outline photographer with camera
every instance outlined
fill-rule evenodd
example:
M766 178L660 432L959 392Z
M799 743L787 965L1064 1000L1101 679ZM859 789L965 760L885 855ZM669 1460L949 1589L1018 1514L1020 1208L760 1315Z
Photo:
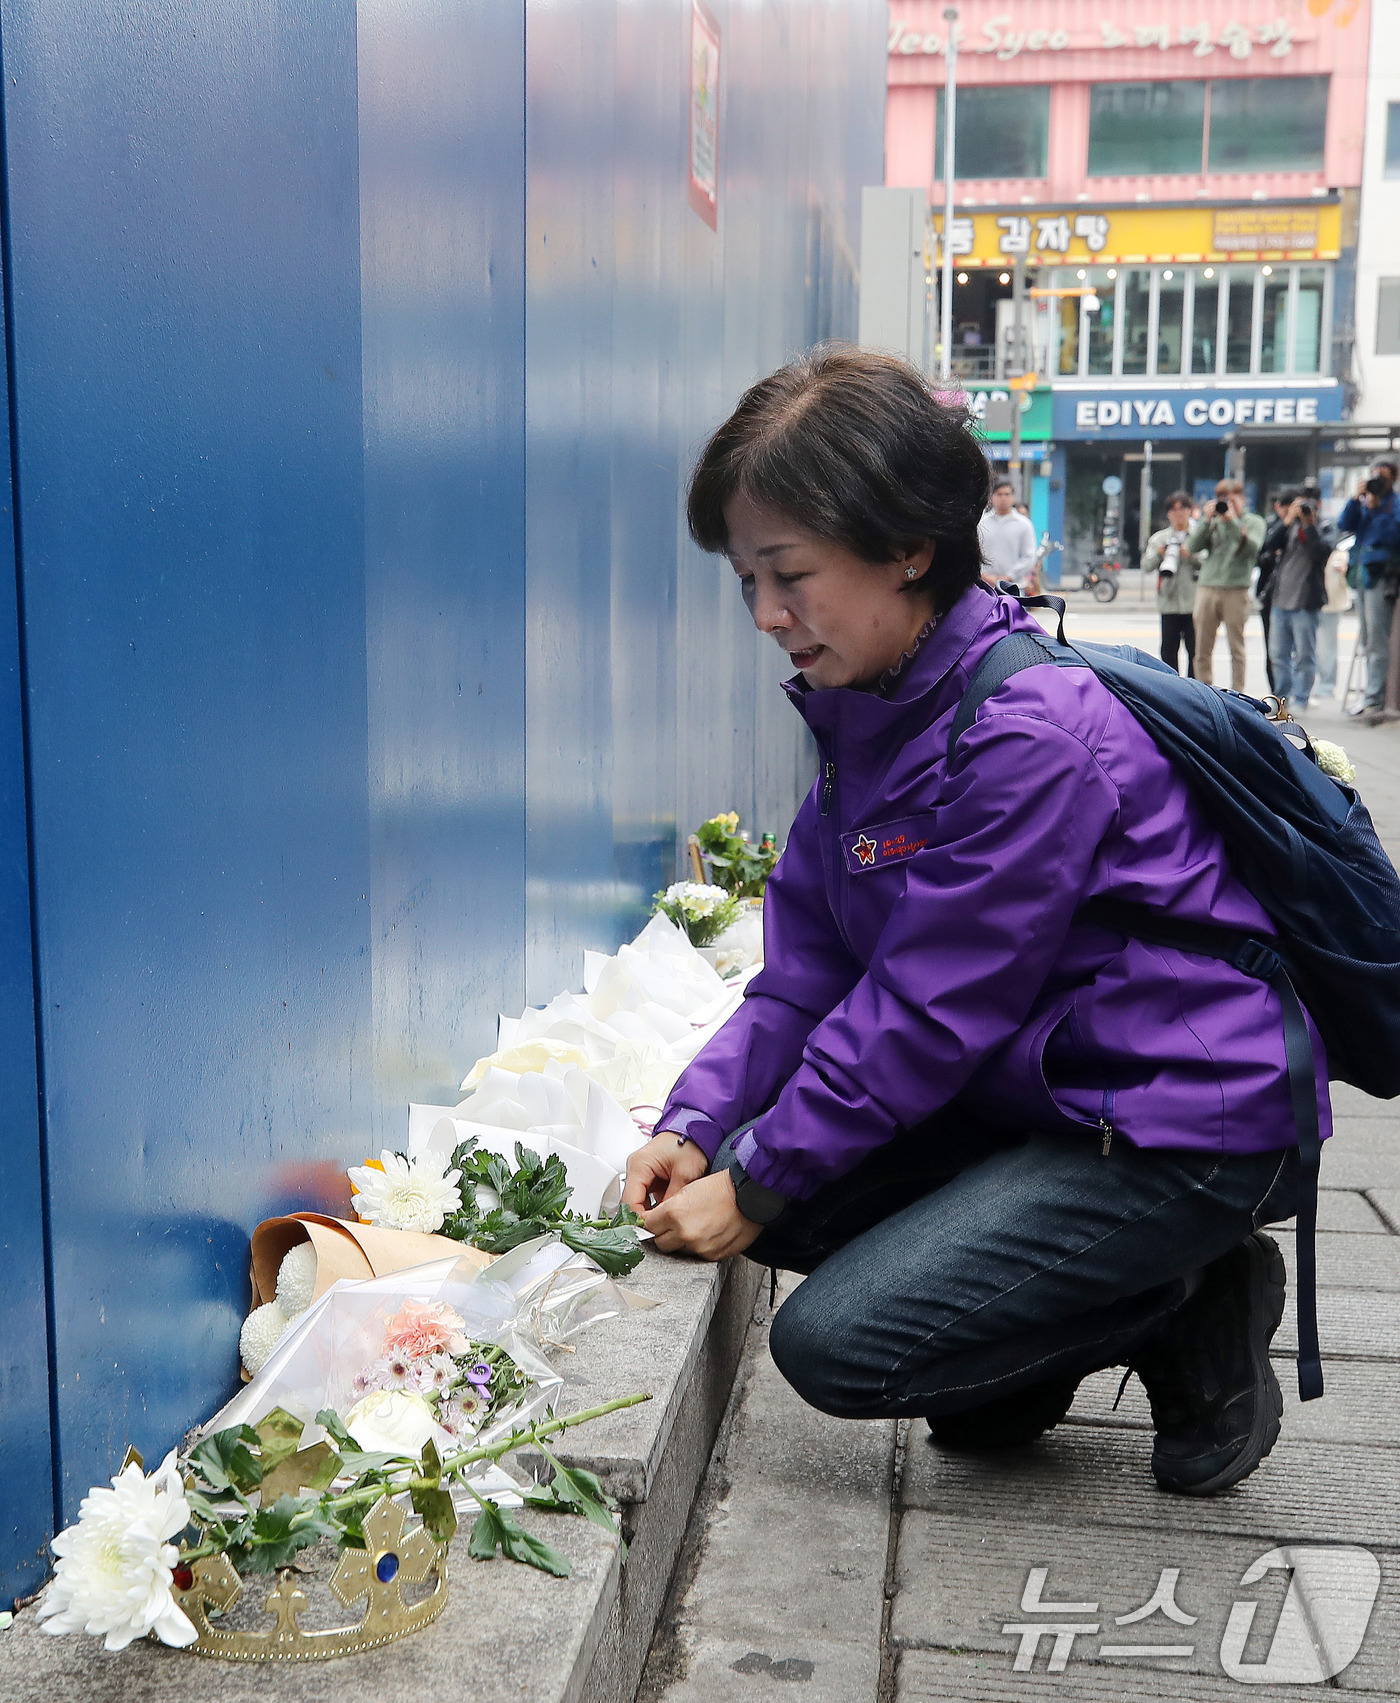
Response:
M1186 547L1193 555L1205 551L1193 611L1196 638L1195 677L1207 684L1213 684L1213 654L1219 626L1225 624L1231 659L1232 689L1243 692L1245 684L1245 622L1247 617L1249 587L1265 533L1263 517L1245 510L1244 487L1238 480L1222 479L1189 536Z
M1320 610L1326 601L1324 571L1329 551L1319 532L1316 502L1300 494L1291 500L1283 516L1284 535L1269 589L1270 606L1269 649L1273 690L1293 710L1305 709L1314 684L1316 668L1316 642Z
M1193 615L1200 563L1186 547L1194 505L1189 492L1177 491L1167 499L1167 526L1151 535L1142 557L1143 572L1157 571L1157 601L1161 622L1161 659L1180 673L1179 650L1185 648L1187 677L1194 676L1195 633Z
M1367 682L1363 716L1369 726L1384 720L1392 620L1396 599L1400 591L1400 500L1395 492L1397 469L1393 462L1375 462L1358 492L1345 506L1339 521L1340 530L1355 535L1350 561L1361 600L1367 661Z
M1271 693L1276 691L1272 661L1269 654L1272 589L1274 576L1287 543L1289 530L1287 516L1291 505L1301 494L1301 488L1289 486L1276 491L1271 499L1275 519L1269 523L1257 561L1258 576L1255 583L1254 594L1259 606L1264 635L1266 666Z

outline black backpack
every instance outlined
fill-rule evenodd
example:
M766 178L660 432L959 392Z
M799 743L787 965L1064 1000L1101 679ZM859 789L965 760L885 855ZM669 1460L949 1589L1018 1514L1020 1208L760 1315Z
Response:
M1283 1006L1285 1047L1300 1159L1311 1185L1297 1221L1299 1380L1301 1400L1323 1394L1315 1309L1316 1189L1321 1147L1312 1047L1301 1006L1305 1006L1326 1046L1330 1075L1383 1099L1400 1092L1400 880L1356 791L1324 774L1302 729L1270 719L1265 703L1180 676L1165 663L1130 646L1070 645L1064 640L1062 599L1020 598L1022 606L1054 608L1060 620L1058 640L1023 632L1006 636L989 650L974 673L955 717L948 747L948 764L981 705L1013 674L1032 666L1088 667L1140 722L1186 780L1208 819L1222 834L1235 874L1271 918L1278 937L1258 938L1231 929L1184 921L1148 906L1102 898L1088 901L1076 914L1084 920L1142 941L1216 957L1271 984Z

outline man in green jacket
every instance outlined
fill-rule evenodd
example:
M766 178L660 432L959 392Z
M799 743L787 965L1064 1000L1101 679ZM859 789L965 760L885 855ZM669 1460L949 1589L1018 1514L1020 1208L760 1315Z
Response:
M1234 480L1221 480L1186 542L1189 553L1206 552L1197 587L1193 615L1196 638L1195 677L1209 685L1213 681L1212 661L1218 629L1223 620L1230 652L1233 690L1245 690L1245 622L1247 617L1249 587L1266 528L1262 516L1245 512L1243 484Z

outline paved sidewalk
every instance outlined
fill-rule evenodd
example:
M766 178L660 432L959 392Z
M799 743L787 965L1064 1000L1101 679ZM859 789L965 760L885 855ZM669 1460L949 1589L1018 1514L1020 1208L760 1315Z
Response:
M1287 1643L1289 1569L1271 1564L1247 1587L1245 1572L1277 1550L1299 1545L1366 1550L1381 1564L1381 1587L1359 1652L1330 1686L1400 1700L1400 1107L1336 1088L1336 1133L1324 1154L1319 1309L1328 1395L1318 1403L1297 1403L1292 1305L1274 1345L1287 1404L1281 1441L1251 1479L1217 1499L1184 1499L1158 1492L1149 1473L1151 1430L1141 1388L1132 1381L1115 1411L1119 1374L1087 1380L1067 1422L1032 1448L981 1459L936 1451L921 1421L894 1427L840 1424L801 1407L774 1373L761 1321L746 1352L746 1376L692 1528L694 1542L642 1687L644 1703L799 1697L806 1703L893 1703L1153 1697L1204 1702L1248 1695L1246 1681L1267 1698L1313 1699ZM1327 702L1304 718L1311 732L1346 745L1386 847L1400 859L1400 725L1365 730ZM1132 585L1107 609L1071 595L1070 636L1155 646L1157 615ZM1258 620L1250 628L1250 690L1265 690ZM885 1631L877 1641L881 1557L887 1554ZM1010 1629L1044 1624L1065 1629L1058 1640ZM1364 1599L1368 1561L1350 1556ZM1354 640L1346 624L1341 648L1343 678ZM1155 1647L1111 1656L1103 1645ZM1305 1646L1318 1626L1298 1618ZM1278 1235L1292 1266L1292 1235ZM1153 1599L1171 1608L1140 1614Z

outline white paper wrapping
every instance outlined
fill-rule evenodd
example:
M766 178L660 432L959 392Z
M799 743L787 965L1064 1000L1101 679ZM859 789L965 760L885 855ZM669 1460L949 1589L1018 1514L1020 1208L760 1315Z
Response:
M521 1139L542 1155L557 1154L570 1174L572 1210L593 1214L615 1208L629 1155L645 1142L680 1072L739 1005L747 981L760 965L755 961L727 982L669 919L659 915L614 956L585 953L583 993L562 993L542 1008L528 1008L516 1018L501 1016L497 1052L477 1061L461 1085L466 1097L457 1107L410 1106L408 1156L430 1150L447 1154L470 1133L485 1147L513 1159L514 1140ZM729 931L735 938L727 948L750 960L761 951L761 922L751 914Z

